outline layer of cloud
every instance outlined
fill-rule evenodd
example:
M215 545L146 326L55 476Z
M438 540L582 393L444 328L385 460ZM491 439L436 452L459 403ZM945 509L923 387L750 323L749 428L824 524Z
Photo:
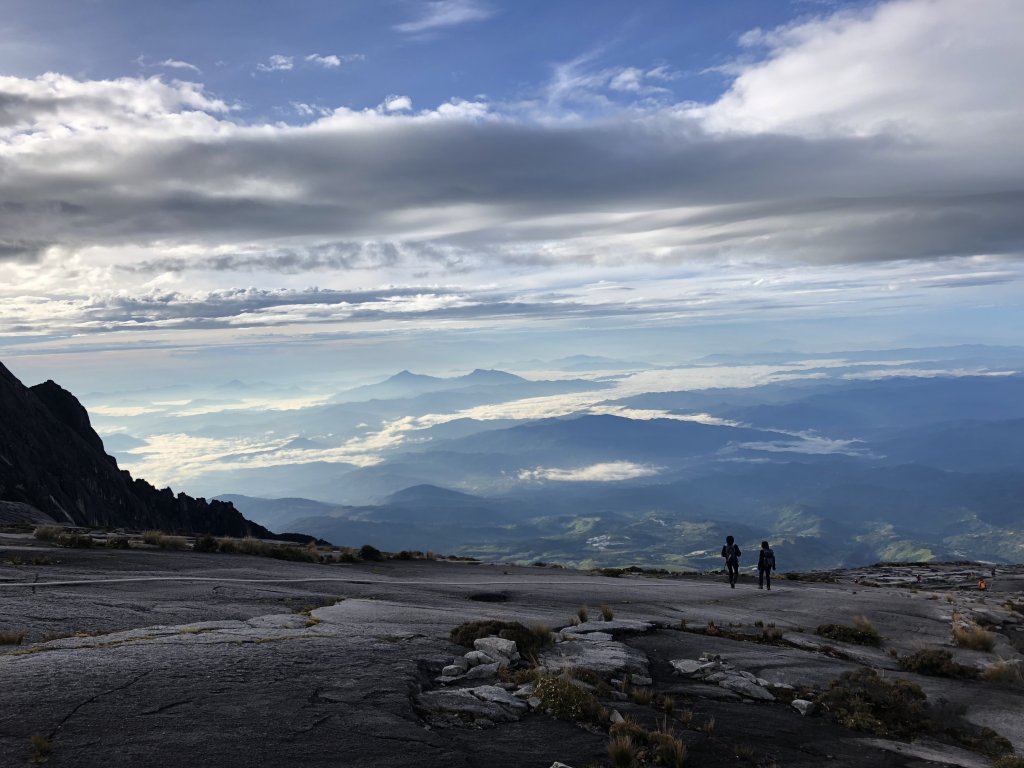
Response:
M601 463L577 468L546 468L540 467L530 470L524 470L519 473L518 479L525 482L553 481L558 482L615 482L653 476L659 474L660 468L627 461Z
M415 110L408 96L389 96L375 110L293 105L301 123L241 122L237 106L207 93L202 85L154 78L89 81L51 73L35 78L0 77L0 285L17 286L57 314L51 316L94 328L125 322L324 322L352 311L331 300L313 321L315 301L247 308L247 299L187 299L182 275L202 276L204 287L242 282L264 288L285 276L347 273L380 274L375 284L449 285L445 291L416 291L434 297L436 316L614 316L619 311L650 316L715 317L746 300L746 312L802 306L841 312L845 304L877 300L915 301L926 289L937 293L1019 281L1024 248L1024 53L1010 32L1024 23L1024 5L994 0L969 6L956 0L901 0L747 35L751 59L737 65L729 92L712 104L681 103L667 89L677 75L667 66L600 68L590 56L565 64L538 98L515 103L452 101L428 109ZM492 11L472 2L427 4L419 31L481 18ZM595 283L613 270L633 270L600 291L579 279L580 269ZM295 57L272 56L264 71L284 71ZM333 66L334 55L310 54L309 66ZM124 300L111 300L102 287L115 279ZM824 265L826 272L791 272L793 264ZM193 306L198 311L187 320L165 307ZM0 314L13 318L23 306L0 305Z
M484 20L494 15L496 11L479 0L430 0L424 4L423 12L413 20L395 25L395 29L401 32L411 34L419 34L441 28L456 26L471 22Z

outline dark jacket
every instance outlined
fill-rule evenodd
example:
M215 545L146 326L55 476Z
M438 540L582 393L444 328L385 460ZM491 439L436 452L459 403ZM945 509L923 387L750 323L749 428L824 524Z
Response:
M761 549L759 552L758 569L763 571L774 570L775 566L774 553L770 547L769 549Z
M725 545L722 549L721 556L732 562L738 562L738 558L742 555L742 553L738 545L732 544L734 545ZM732 555L730 556L728 551L730 546L732 547Z

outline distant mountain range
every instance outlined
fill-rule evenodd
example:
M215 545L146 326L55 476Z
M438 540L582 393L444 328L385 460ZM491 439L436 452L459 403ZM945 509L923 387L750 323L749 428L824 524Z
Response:
M314 483L324 507L309 507L293 500L229 498L259 520L296 528L329 540L401 549L433 549L517 561L547 560L584 566L636 564L681 567L717 567L720 544L728 532L753 552L762 538L770 539L788 568L834 567L886 560L970 559L1024 562L1024 376L983 375L784 382L749 388L649 393L614 401L606 405L661 411L663 418L632 418L603 414L520 421L459 423L391 453L377 466L347 468L329 483Z

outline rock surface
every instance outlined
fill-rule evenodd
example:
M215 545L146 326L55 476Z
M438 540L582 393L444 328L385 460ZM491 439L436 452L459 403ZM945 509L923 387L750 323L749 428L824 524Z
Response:
M923 645L950 648L957 659L983 665L998 657L949 645L951 615L983 609L999 619L1014 613L1004 603L1023 604L1024 574L1002 573L986 596L933 582L936 591L912 592L903 587L780 582L770 593L726 587L716 579L610 579L551 569L415 561L349 565L313 565L241 556L176 552L54 549L26 537L0 535L0 633L25 633L21 645L0 645L0 766L29 765L32 735L49 740L48 768L123 768L152 764L154 754L166 768L360 765L459 768L607 764L607 732L548 717L528 685L512 687L496 676L439 687L434 680L467 650L450 644L449 631L462 622L492 619L562 627L580 604L609 604L622 619L649 625L648 629L572 630L543 654L553 669L583 663L602 668L601 677L650 676L654 694L675 699L674 728L686 744L693 766L733 766L737 748L752 752L751 765L776 763L791 768L915 768L923 764L982 766L988 761L945 744L898 742L847 730L818 713L805 716L783 701L752 701L716 683L676 674L669 660L721 657L740 678L759 687L791 685L798 700L873 657L842 657L820 646L761 643L758 622L773 622L785 633L812 639L817 622L847 623L856 614L869 617L884 638L879 662ZM972 722L995 729L1024 751L1020 720L1024 691L1006 685L926 677L892 668L884 672L919 684L933 703L945 699ZM635 701L628 687L602 699L605 706L654 728L664 710ZM493 606L468 599L483 587L507 589L511 600ZM1012 659L1021 657L1007 639L1019 625L1000 622L996 651ZM710 620L724 632L714 637L703 632Z

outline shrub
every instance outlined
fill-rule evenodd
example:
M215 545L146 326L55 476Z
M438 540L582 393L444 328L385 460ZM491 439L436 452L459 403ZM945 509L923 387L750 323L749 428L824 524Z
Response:
M1006 755L994 761L992 768L1024 768L1024 756L1012 755Z
M959 664L953 660L951 652L944 649L920 649L909 655L897 659L903 669L912 672L925 675L958 679L970 679L978 677L978 672L975 668Z
M231 554L239 552L238 544L236 540L229 538L220 538L217 543L217 548L220 553Z
M63 529L57 526L48 526L47 525L35 527L33 534L35 539L42 541L55 541L63 531Z
M12 632L0 632L0 645L20 645L24 638L24 633Z
M859 616L854 618L852 622L853 626L848 626L840 624L820 624L815 631L818 635L834 640L854 644L878 647L881 643L881 637L870 621L864 617Z
M106 547L112 549L119 549L124 550L130 548L130 543L128 537L119 536L108 538L106 542Z
M62 533L57 536L56 542L58 546L72 548L89 548L93 546L93 541L91 536L87 534L71 533Z
M549 675L541 674L534 686L534 695L540 699L542 707L546 709L557 719L577 722L581 721L602 722L607 718L607 713L592 693L566 675Z
M194 551L198 552L213 553L217 552L219 548L217 539L213 536L209 534L204 534L197 537L193 547Z
M846 727L884 737L912 738L931 729L931 722L928 716L926 697L920 687L908 681L900 679L889 682L881 678L875 669L862 668L857 670L844 673L830 684L829 688L818 697L817 703L831 713L838 722Z
M531 629L520 623L493 620L483 621L467 622L449 631L452 642L472 649L474 640L485 637L496 636L514 641L521 656L525 658L538 656L545 646L552 645L551 631L547 626L537 625Z
M982 671L981 677L987 681L992 682L1001 682L1020 687L1024 687L1024 662L1017 660L1012 661L1000 660L989 665Z
M160 530L145 530L142 535L143 541L146 544L158 547L160 539L165 535Z
M363 544L359 550L359 557L365 561L383 561L385 558L382 552L378 549L368 544Z
M584 623L588 621L589 613L588 607L585 605L581 605L577 610L576 615L580 623Z
M977 626L954 626L952 632L953 643L959 647L968 649L988 652L992 651L995 645L995 638L994 634Z
M164 535L159 538L158 544L159 548L165 550L182 551L188 549L188 544L186 539L182 536Z
M612 621L614 617L614 613L612 608L607 605L600 605L600 612L604 621Z

